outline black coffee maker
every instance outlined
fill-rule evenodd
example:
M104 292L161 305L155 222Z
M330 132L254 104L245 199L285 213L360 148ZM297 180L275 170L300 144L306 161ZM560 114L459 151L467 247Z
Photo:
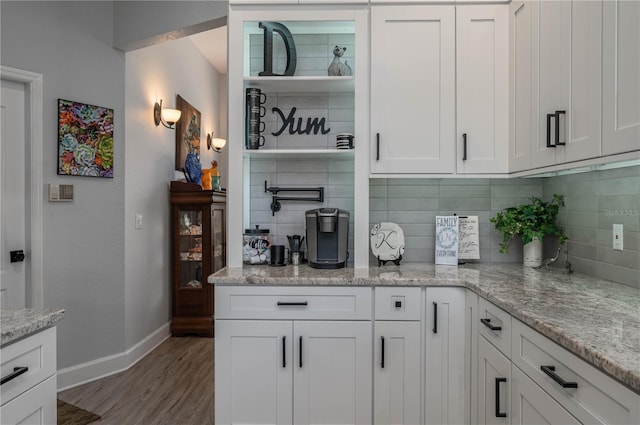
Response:
M307 248L307 255L309 266L314 268L323 269L336 269L345 267L348 257L348 252L349 212L335 208L321 208L312 210L305 211Z

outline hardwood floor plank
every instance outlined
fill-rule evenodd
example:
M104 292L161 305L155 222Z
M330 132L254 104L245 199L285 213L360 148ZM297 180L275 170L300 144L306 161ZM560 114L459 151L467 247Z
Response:
M170 337L154 350L127 371L70 389L59 393L57 398L100 415L102 419L94 424L107 425L214 425L214 338Z

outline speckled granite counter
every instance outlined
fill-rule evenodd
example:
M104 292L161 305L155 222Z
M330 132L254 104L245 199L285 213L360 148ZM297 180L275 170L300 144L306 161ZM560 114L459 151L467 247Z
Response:
M371 286L463 286L472 290L596 367L606 372L640 394L640 290L578 273L567 275L558 270L547 272L524 267L514 264L472 264L456 267L427 264L407 264L399 266L372 267L368 270L346 268L335 270L319 270L303 266L270 267L262 266L224 269L210 276L209 283L220 285L318 285L335 286L348 285Z
M19 309L15 310L0 310L0 330L1 332L0 345L4 345L48 327L63 319L65 313L64 309Z

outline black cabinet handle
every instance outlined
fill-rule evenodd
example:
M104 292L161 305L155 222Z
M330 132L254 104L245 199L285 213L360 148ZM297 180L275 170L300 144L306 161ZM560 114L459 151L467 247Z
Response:
M463 133L463 155L462 160L465 161L467 160L467 133Z
M500 412L500 383L504 382L506 383L507 382L507 378L496 377L495 380L495 417L507 417L507 416L506 412Z
M560 142L559 138L560 134L560 115L565 115L567 111L561 110L556 110L554 115L555 119L555 146L562 146L566 144L565 142Z
M385 368L385 339L382 335L381 340L381 368Z
M546 133L546 147L549 148L555 148L556 146L552 144L551 143L551 120L555 118L555 114L547 114L546 127L547 132Z
M278 301L277 304L279 306L307 306L308 304L308 302L307 301L301 302L286 302Z
M555 366L541 366L541 370L547 375L564 388L578 388L578 384L575 382L568 382L563 379L555 373Z
M481 318L480 321L491 330L494 331L500 331L502 330L501 326L494 326L490 323L491 321L491 319L485 318Z
M303 342L303 338L301 335L299 338L299 368L302 368L303 366L303 362L302 358L303 350L302 346Z
M433 322L433 333L436 334L437 334L438 330L437 317L438 317L437 313L437 309L438 305L436 302L433 302L434 311Z
M286 336L283 336L282 339L282 367L285 368L286 368Z
M28 367L14 367L13 372L6 376L1 378L0 383L0 385L3 385L8 382L14 379L28 371Z
M380 157L380 133L377 133L376 136L376 161L379 161Z

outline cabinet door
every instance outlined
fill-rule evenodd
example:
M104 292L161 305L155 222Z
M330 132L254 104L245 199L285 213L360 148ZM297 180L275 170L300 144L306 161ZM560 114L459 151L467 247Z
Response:
M523 171L531 168L532 147L537 137L537 102L537 97L533 96L534 81L533 28L533 11L535 3L528 1L514 1L509 5L510 55L510 132L509 163L510 171Z
M373 6L371 10L371 127L372 142L371 155L371 173L453 173L455 168L455 6Z
M57 391L56 384L56 377L55 375L32 388L0 407L0 424L7 424L55 425L57 421L56 412L56 395Z
M580 423L557 402L527 376L516 366L512 366L511 403L511 414L512 412L511 425L518 425L560 424L567 425Z
M420 339L420 321L375 321L374 352L374 424L416 424L421 423L420 407L421 403L420 378L422 369L420 361L421 356Z
M480 336L478 341L479 345L478 351L479 359L478 377L479 397L479 424L510 424L509 400L511 379L511 361L487 341L484 337Z
M293 325L291 321L251 321L217 320L216 325L215 377L216 404L215 409L215 423L225 424L238 423L287 424L293 423L292 415L293 409L292 370L293 366L292 349L292 337Z
M603 7L603 102L603 154L607 155L638 150L640 149L640 77L640 24L640 1L605 1Z
M465 343L465 288L426 288L426 357L425 361L426 373L426 390L425 397L426 409L425 424L459 424L464 422L465 414L465 383L464 377Z
M294 326L294 397L294 421L295 425L316 424L370 424L372 420L371 416L372 394L371 359L372 335L371 322L295 321Z
M508 5L466 5L456 7L457 100L457 173L506 173L508 169L508 31Z

